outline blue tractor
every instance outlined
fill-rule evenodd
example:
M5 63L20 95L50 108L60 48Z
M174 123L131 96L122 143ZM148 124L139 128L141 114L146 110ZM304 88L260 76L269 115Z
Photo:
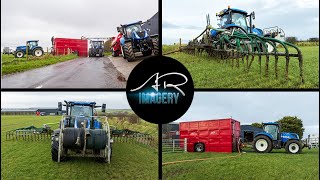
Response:
M135 58L135 53L137 52L141 52L143 56L148 56L153 54L155 55L159 55L158 34L150 35L148 33L149 29L143 29L142 26L144 23L141 21L133 23L124 25L119 25L121 26L117 28L118 32L122 33L123 36L120 40L121 49L123 57L129 62L133 61ZM151 21L146 21L149 22Z
M32 55L37 57L41 57L44 53L43 49L42 47L38 45L38 40L30 40L26 42L26 44L27 46L18 46L15 51L14 54L15 57L18 58L23 58L26 53L28 53L28 55ZM28 47L28 50L27 48Z
M272 149L278 149L285 148L286 152L294 154L301 153L302 149L307 146L306 144L302 143L302 142L299 138L298 134L295 133L281 132L281 128L279 123L273 122L270 122L266 123L262 123L263 125L263 132L257 133L255 137L254 136L253 146L254 150L259 153L268 153L272 151Z
M106 116L104 122L100 121L101 117L97 116L97 112L94 108L102 107L102 112L105 112L106 106L104 103L102 106L97 106L95 102L64 101L65 102L64 106L66 106L66 115L62 118L60 122L59 129L55 130L52 136L52 141L51 150L52 160L58 162L66 160L66 158L71 156L80 157L95 157L98 161L102 162L106 162L110 163L112 152L112 143L110 127L108 123ZM60 101L58 104L58 111L62 113L62 104Z

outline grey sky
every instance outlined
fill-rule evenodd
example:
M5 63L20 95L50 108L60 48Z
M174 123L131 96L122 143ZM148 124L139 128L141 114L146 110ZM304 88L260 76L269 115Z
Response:
M183 42L187 42L200 34L206 25L206 14L210 13L211 25L217 28L217 20L215 14L228 7L242 9L250 13L255 10L256 18L252 24L261 29L273 26L278 26L284 30L287 36L295 36L301 39L307 39L311 37L319 37L319 0L244 0L246 1L238 0L226 0L222 1L202 0L195 1L193 0L163 0L162 6L163 14L162 22L163 28L163 37L162 35L163 44L171 44L178 41L182 37Z
M81 36L92 37L108 37L117 35L116 27L120 25L142 20L142 22L152 17L158 10L158 0L136 0L132 1L128 0L122 1L100 0L56 0L52 1L42 0L29 0L25 1L17 0L1 0L1 49L5 46L14 47L25 44L26 40L40 40L39 44L45 47L51 47L51 37L80 38Z
M318 134L319 130L319 92L196 92L194 99L190 108L185 115L180 118L177 122L182 121L203 120L223 118L231 117L241 122L241 124L250 124L254 122L266 122L275 121L285 116L297 116L302 119L305 129L305 135L310 134ZM99 104L106 103L108 109L129 109L130 107L127 101L125 92L1 92L1 108L13 108L44 107L57 107L57 102L65 100L90 101L95 101Z

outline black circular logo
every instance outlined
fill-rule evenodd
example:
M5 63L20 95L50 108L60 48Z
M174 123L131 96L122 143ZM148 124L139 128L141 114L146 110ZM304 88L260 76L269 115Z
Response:
M194 87L192 77L188 71L181 63L174 59L163 56L155 56L146 59L141 62L134 68L130 74L127 82L126 91L128 101L133 111L141 118L151 123L162 124L168 123L176 120L182 116L188 109L192 103L194 92Z

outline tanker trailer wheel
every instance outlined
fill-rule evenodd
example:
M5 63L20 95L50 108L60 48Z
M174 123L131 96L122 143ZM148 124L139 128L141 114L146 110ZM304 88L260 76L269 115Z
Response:
M264 136L258 136L254 139L253 146L254 150L259 153L269 153L272 149L272 143L270 139L268 137Z
M25 54L23 51L16 51L14 54L16 58L23 58Z
M158 37L154 37L153 39L152 37L153 51L154 55L157 56L159 55L159 48Z
M125 55L128 62L132 62L135 58L135 57L132 46L131 42L126 42L123 47L123 50Z
M33 51L33 55L37 57L41 57L44 53L42 49L41 48L37 48Z
M114 57L118 57L119 56L119 52L117 51L112 50L112 56Z
M203 143L196 143L194 147L194 152L204 152L205 151L205 147Z
M289 153L296 154L301 153L302 149L302 147L301 143L297 140L290 140L286 143L285 148L286 152Z

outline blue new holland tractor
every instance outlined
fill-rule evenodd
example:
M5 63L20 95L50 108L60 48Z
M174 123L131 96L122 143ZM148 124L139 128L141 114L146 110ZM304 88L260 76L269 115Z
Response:
M60 122L59 129L55 130L52 136L52 145L51 150L52 160L59 162L66 160L66 158L71 156L80 157L95 157L98 161L102 162L106 162L110 163L112 152L112 143L110 127L106 117L104 121L100 121L101 117L97 116L95 108L102 107L102 112L105 112L106 105L102 103L102 106L96 106L96 102L87 102L67 101L63 101L65 102L64 106L66 106L66 115L62 118ZM58 109L61 113L62 109L62 104L60 101L58 104Z
M302 149L308 145L306 144L305 144L300 140L299 135L295 133L281 132L281 128L279 123L273 122L269 122L267 123L263 123L263 132L257 133L254 139L253 143L253 147L256 152L261 153L268 153L272 151L272 149L278 149L285 148L286 152L294 154L301 153Z
M43 49L42 47L38 45L38 40L30 40L26 42L26 44L27 46L18 46L15 51L14 54L15 57L18 58L23 58L25 54L32 55L37 57L41 57L44 53ZM28 50L27 48L28 47Z
M142 26L144 23L141 21L133 23L124 25L119 25L121 26L117 28L118 32L122 33L123 36L120 40L122 54L125 59L129 62L133 61L135 58L135 53L137 52L141 52L144 56L148 56L152 54L157 55L159 54L158 35L159 34L149 35L148 33L149 29L143 29Z

